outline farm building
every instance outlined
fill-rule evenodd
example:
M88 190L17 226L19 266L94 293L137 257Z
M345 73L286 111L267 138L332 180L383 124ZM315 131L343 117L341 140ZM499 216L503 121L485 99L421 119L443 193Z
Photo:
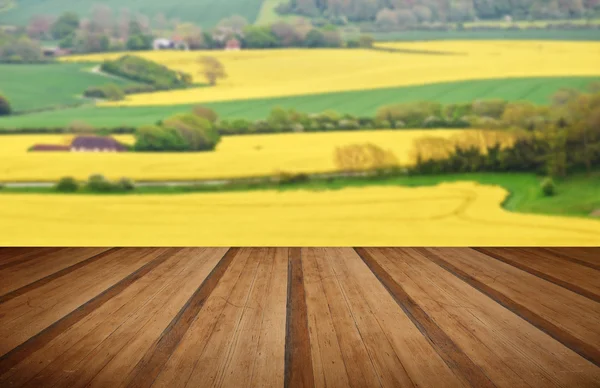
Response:
M70 145L48 144L37 144L31 147L29 151L50 152L64 151L79 152L122 152L128 149L111 137L91 136L78 136L73 139Z
M71 151L76 152L119 152L126 151L126 147L121 144L114 139L110 137L92 136L77 136L72 142L70 146Z
M70 151L70 146L68 145L43 144L42 144L37 144L30 148L31 151Z
M230 39L226 42L225 49L227 51L236 51L241 49L241 46L240 41L234 38Z
M153 42L153 50L169 50L173 49L178 50L189 50L189 46L186 41L178 37L174 37L173 39L161 38L155 39Z

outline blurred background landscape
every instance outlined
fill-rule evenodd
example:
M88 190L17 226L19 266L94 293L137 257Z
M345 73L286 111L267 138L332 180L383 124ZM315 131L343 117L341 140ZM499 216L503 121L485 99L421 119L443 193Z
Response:
M313 0L131 1L0 0L0 244L7 245L600 245L600 0Z

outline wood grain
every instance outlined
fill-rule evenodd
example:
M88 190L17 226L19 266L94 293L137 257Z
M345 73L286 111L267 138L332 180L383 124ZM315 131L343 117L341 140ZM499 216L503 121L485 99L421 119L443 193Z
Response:
M383 268L372 255L370 250L362 248L356 248L356 251L365 263L388 290L402 309L424 336L433 344L435 349L444 361L465 384L472 387L495 387L491 380L481 370L463 351L429 316Z
M586 268L574 263L552 259L533 253L515 248L472 248L478 251L496 259L516 267L527 272L579 294L592 300L600 303L600 285L597 274L588 272Z
M102 259L118 249L119 248L114 248L110 249L101 249L100 252L88 257L88 255L77 258L75 263L65 268L63 268L44 277L38 278L45 273L39 269L39 265L34 268L35 273L33 276L38 279L33 282L31 278L25 280L21 278L19 282L27 284L26 285L15 289L0 296L0 304L31 291L62 277L67 275L76 270L94 262ZM19 277L13 273L4 273L3 276L9 278L13 281L12 288L16 287L14 279ZM3 285L6 287L6 283Z
M595 364L599 366L600 358L600 349L592 344L588 343L561 327L562 325L556 324L545 318L541 315L533 311L525 306L524 302L520 302L509 297L492 286L485 283L468 271L463 270L457 260L453 260L454 255L447 250L436 250L421 248L416 248L425 256L438 265L453 274L481 292L557 340L569 348ZM521 285L524 289L523 292L535 293L536 291L534 280L523 279ZM594 343L598 344L600 340L600 327L589 327L597 334L593 339ZM599 306L592 304L591 308L596 310L596 314L600 313ZM590 317L587 319L597 322L599 314L594 317ZM481 264L485 265L486 256L483 256ZM458 254L466 255L469 252L459 251ZM549 299L550 304L553 300ZM560 305L555 308L559 309ZM592 322L589 326L593 326Z
M308 330L308 317L304 284L304 279L301 248L291 248L289 253L288 282L287 311L287 322L285 356L285 377L284 386L287 388L308 388L316 386L315 385L312 363L310 337Z
M125 277L118 282L94 297L52 324L0 357L0 376L20 362L34 353L56 337L117 295L157 266L169 258L178 248L172 248L136 270Z
M200 310L239 251L239 248L230 248L227 252L186 303L176 316L162 333L160 337L152 347L147 350L143 358L139 361L134 370L129 376L127 385L131 387L150 387L181 340Z

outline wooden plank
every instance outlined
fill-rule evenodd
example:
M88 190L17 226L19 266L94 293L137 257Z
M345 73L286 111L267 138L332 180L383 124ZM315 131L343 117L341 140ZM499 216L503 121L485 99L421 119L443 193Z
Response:
M440 267L416 249L395 249L386 249L377 258L381 265L404 287L406 291L457 344L486 374L497 387L537 386L541 387L564 386L592 387L600 376L600 369L569 349L452 274Z
M140 255L148 260L148 262L123 278L75 309L71 311L60 319L54 322L16 347L13 347L14 340L10 341L3 341L4 348L13 349L3 354L0 358L0 376L29 356L44 346L63 332L78 322L111 299L126 289L132 284L160 264L180 249L174 248L166 250L160 249L148 251L139 249ZM17 298L3 305L11 303L19 298Z
M448 367L427 340L399 307L392 297L352 248L328 248L326 252L345 299L370 358L370 362L377 373L381 387L408 387L412 386L427 387L460 387L464 386Z
M5 249L0 256L0 271L4 270L8 268L26 263L30 261L37 260L45 254L58 252L64 249L59 247L54 248L50 247L43 248L42 246L37 248L3 248Z
M464 249L445 249L417 248L421 253L432 261L549 335L598 366L600 362L600 327L597 322L600 315L600 305L579 296L522 271L477 252Z
M46 276L46 272L39 268L28 269L26 276L23 276L16 271L12 271L0 274L7 280L6 283L0 286L0 293L8 289L12 290L0 296L0 304L31 291L41 287L76 270L94 262L102 259L119 248L114 248L110 249L106 248L97 249L90 252L81 247L84 251L81 255L66 256L70 259L67 263L61 262L57 263L58 260L46 259L54 266L50 271L55 271L59 268L63 268L55 272L51 272ZM65 268L64 265L70 265ZM73 260L74 264L70 264Z
M247 387L263 387L268 386L279 387L284 385L285 332L286 328L285 313L287 269L287 262L282 262L280 257L280 264L279 271L274 278L276 252L274 248L255 251L262 256L258 269L255 282L251 292L239 326L234 335L233 344L220 381L217 385L225 387L237 387L241 381L248 382ZM275 352L279 357L273 366L267 366L264 359L261 366L267 369L262 371L257 363L260 356L259 348L260 344L266 352L271 353ZM263 333L263 327L265 316L274 310L279 310L278 319L273 333ZM270 349L259 342L262 336L263 342L269 334L280 338L278 346L274 349ZM275 301L281 303L277 306L269 303L269 296L275 289L279 289L279 295ZM266 370L273 368L274 376L266 376ZM254 379L255 374L263 377L257 380Z
M169 348L160 347L167 342L172 347L176 346L176 337L168 337L170 333L186 329L185 323L195 318L192 311L200 301L200 296L206 292L210 292L210 284L217 279L211 278L210 274L220 273L218 265L227 249L185 248L176 254L184 259L188 264L177 278L175 278L130 319L122 323L113 333L75 365L67 367L61 365L55 368L57 373L53 373L51 377L39 376L39 381L65 387L112 387L116 385L139 365L148 365L145 361L157 360L153 367L160 369L157 354L169 356ZM134 384L143 380L149 381L148 386L152 383L152 369L142 369L143 375L134 375ZM37 384L29 384L32 388Z
M356 248L356 251L365 263L388 290L402 309L424 336L433 344L435 349L445 362L466 385L474 387L495 387L488 377L463 351L429 316L412 298L394 278L388 273L383 268L371 254L369 250L362 248Z
M170 283L179 279L183 271L189 270L189 261L175 254L139 279L121 293L111 299L55 338L43 347L21 362L6 373L0 376L0 386L22 386L36 376L51 376L57 370L75 368L81 360L113 333L125 322L129 321L157 295L161 293Z
M314 249L302 248L302 262L307 311L309 337L315 381L315 386L319 388L326 387L349 387L350 383L347 369L340 344L334 324L334 320L321 279L327 275L321 273Z
M285 377L284 386L287 388L295 388L312 387L315 385L311 355L311 348L308 324L307 302L306 300L302 256L302 252L301 248L290 248L289 254L288 275L287 310L287 319L285 355Z
M574 263L600 271L600 248L586 247L579 248L575 247L559 248L543 248L534 248L538 254L544 253L570 261Z
M3 266L10 267L5 265L19 261L26 257L42 255L46 252L53 251L57 251L63 248L55 247L0 247L0 271Z
M235 330L244 309L245 303L253 283L260 257L255 254L256 249L242 248L207 301L204 307L199 314L155 381L152 387L213 386L222 370L231 344L232 334Z
M157 341L147 350L142 358L137 364L135 368L128 376L127 385L133 387L150 387L164 366L166 362L185 334L208 298L237 254L239 253L239 248L231 248L227 252L204 280L169 324L164 330Z
M289 253L287 248L271 248L273 256L273 266L269 283L266 302L263 308L263 314L257 352L251 355L255 358L250 386L254 387L277 388L284 387L285 361L287 297L288 281L288 261Z
M228 299L214 329L210 335L201 355L198 355L196 365L189 378L187 386L211 386L216 387L221 385L225 371L229 362L230 355L236 340L238 331L244 316L249 309L249 300L257 281L258 267L264 258L260 253L260 249L250 249L249 255L246 266Z
M80 268L73 272L26 294L19 296L0 305L0 337L5 336L6 340L0 342L0 354L3 354L35 335L110 287L131 273L154 259L167 248L137 248L116 251L101 260Z
M577 264L558 259L545 257L517 248L472 248L478 251L496 259L516 267L522 270L600 303L600 285L597 274L584 267Z

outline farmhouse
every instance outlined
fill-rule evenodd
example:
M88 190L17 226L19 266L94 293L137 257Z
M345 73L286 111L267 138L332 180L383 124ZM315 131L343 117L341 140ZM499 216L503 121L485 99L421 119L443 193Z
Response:
M153 50L168 50L172 49L189 51L189 46L186 41L177 36L172 39L162 38L155 39L153 42Z
M90 136L77 136L72 142L70 146L70 150L74 152L119 152L126 151L126 147L121 144L114 139L110 137Z
M30 148L30 151L70 151L70 146L68 145L43 144L42 144L37 144Z
M92 136L85 135L87 136L78 136L74 138L70 145L48 144L37 144L31 147L29 151L50 152L64 151L79 152L122 152L128 149L111 137Z
M226 42L225 49L227 51L237 51L241 49L241 46L240 41L234 38L230 39Z

